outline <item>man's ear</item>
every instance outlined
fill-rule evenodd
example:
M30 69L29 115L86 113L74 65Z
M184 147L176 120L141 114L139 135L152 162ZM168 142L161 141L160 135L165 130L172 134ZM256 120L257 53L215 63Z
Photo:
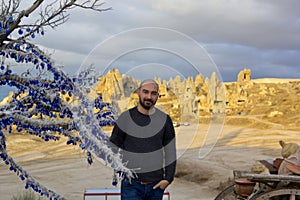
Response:
M137 94L139 94L141 90L140 89L139 87L136 91Z

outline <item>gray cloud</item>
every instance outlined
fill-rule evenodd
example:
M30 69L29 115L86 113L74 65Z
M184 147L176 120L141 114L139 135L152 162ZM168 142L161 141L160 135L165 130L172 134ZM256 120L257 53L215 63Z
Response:
M80 65L88 54L97 46L116 34L136 28L147 27L160 27L177 31L189 37L205 47L207 51L218 67L224 81L235 81L237 73L244 68L252 69L252 78L270 77L291 78L300 78L299 58L300 50L300 15L298 11L300 1L294 0L281 1L277 0L248 0L244 1L236 0L229 1L223 0L200 1L194 0L181 1L177 0L131 1L125 0L120 2L112 1L106 1L105 7L113 7L112 11L96 13L79 10L72 12L68 22L56 30L47 30L45 37L38 42L47 47L55 50L54 56L58 63L63 63L68 68ZM122 68L122 61L125 67L147 66L147 63L155 62L164 66L174 67L176 59L172 59L168 56L157 56L157 59L152 60L148 58L143 61L143 57L132 54L130 58L129 57L119 60L118 65ZM116 52L113 48L121 48L122 43L108 47L98 55L100 59L105 59ZM168 43L169 47L177 45L189 52L191 57L196 56L188 44L183 44L178 41ZM168 42L168 38L161 38L152 43L160 42L164 43ZM133 37L131 42L136 43L141 38ZM139 36L147 39L147 35ZM183 60L177 63L183 64Z

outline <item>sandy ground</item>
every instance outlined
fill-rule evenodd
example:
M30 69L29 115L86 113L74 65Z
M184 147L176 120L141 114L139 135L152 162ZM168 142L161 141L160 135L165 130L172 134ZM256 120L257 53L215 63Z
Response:
M178 163L175 181L167 188L171 196L171 200L180 200L213 199L220 191L219 187L221 182L225 182L232 177L232 171L236 169L245 170L250 170L256 160L280 157L280 150L279 140L300 143L299 132L299 127L296 127L292 130L286 130L282 126L274 124L269 124L268 129L261 128L257 126L242 125L238 126L227 125L215 127L208 125L193 125L176 127L178 156ZM77 147L64 145L62 142L50 143L41 142L33 137L12 135L7 138L7 142L8 150L21 165L37 179L43 184L63 195L68 199L75 200L83 200L84 189L93 188L114 188L111 184L112 178L112 169L104 165L102 162L96 161L90 166L87 163L83 153ZM2 162L0 164L0 200L9 200L12 196L24 191L24 183L13 172L9 171L7 166Z

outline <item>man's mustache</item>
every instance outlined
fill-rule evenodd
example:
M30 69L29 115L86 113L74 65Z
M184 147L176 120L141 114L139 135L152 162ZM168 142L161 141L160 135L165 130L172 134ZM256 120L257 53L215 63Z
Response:
M150 99L145 99L144 101L146 101L144 102L148 101L152 103L154 102Z

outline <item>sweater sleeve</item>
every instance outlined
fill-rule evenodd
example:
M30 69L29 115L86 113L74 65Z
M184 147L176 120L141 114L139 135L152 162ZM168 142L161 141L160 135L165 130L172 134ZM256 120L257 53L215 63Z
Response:
M176 161L177 157L176 152L176 141L175 132L172 121L169 115L168 115L166 123L165 135L163 145L164 145L165 161L165 169L164 167L165 173L165 180L167 180L170 184L174 179L174 177L176 169Z
M109 139L109 145L115 153L117 152L119 148L123 149L123 143L126 136L126 134L119 128L117 124L113 127L112 133Z

